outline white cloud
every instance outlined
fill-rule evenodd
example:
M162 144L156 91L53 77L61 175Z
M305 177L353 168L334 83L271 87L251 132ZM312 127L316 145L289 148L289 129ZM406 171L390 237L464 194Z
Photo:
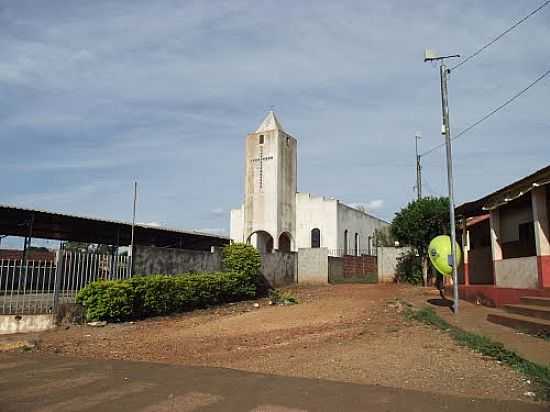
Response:
M362 203L358 202L350 203L351 208L352 207L357 208L361 207L366 209L367 211L371 211L378 210L384 207L384 201L381 199L376 199L374 200L369 201Z
M159 223L154 221L150 222L137 222L137 224L145 226L155 227L159 227L163 226Z
M221 208L214 208L210 210L210 212L211 214L217 216L222 216L226 214L226 213L225 209Z

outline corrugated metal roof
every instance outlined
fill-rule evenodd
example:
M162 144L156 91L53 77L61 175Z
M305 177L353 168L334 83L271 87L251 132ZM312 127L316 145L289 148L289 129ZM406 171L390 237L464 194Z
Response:
M49 215L83 220L87 220L93 222L131 226L131 223L112 219L99 218L88 216L83 216L40 209L35 209L0 203L0 208L8 209L22 212L47 214ZM160 226L140 224L135 224L135 227L139 227L144 229L153 230L191 235L196 235L217 238L223 240L229 240L229 237L213 234L190 230L184 230Z

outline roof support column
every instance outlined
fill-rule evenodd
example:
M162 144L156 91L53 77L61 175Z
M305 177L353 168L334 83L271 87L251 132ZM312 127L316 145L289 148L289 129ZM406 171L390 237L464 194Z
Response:
M497 279L496 266L495 262L503 259L502 249L500 242L500 211L498 208L490 211L490 226L491 248L493 263L493 274L494 284L497 284Z

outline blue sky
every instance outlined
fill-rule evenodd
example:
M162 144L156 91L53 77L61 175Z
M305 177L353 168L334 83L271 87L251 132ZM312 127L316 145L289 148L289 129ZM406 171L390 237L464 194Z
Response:
M348 203L367 204L373 213L387 219L414 197L415 169L414 132L422 132L422 151L442 142L438 68L423 62L423 48L430 47L442 53L469 54L540 4L541 0L485 2L477 1L339 1L54 1L0 1L0 188L0 203L130 221L133 179L139 180L138 221L189 229L228 232L229 209L242 204L245 135L255 130L272 104L285 129L299 140L299 190L338 198ZM457 141L454 146L457 203L474 199L548 164L550 157L550 79L546 79L511 105ZM543 73L550 65L550 6L453 74L449 83L452 130L461 130ZM425 194L446 194L444 152L440 149L424 159Z

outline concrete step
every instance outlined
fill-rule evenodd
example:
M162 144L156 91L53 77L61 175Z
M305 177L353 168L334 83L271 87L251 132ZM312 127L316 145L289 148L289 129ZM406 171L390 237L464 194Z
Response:
M533 317L550 321L550 307L531 305L524 305L508 304L504 305L504 309L510 313Z
M501 312L496 312L488 314L487 319L490 322L506 326L516 329L516 330L533 334L550 336L550 321L521 315Z
M521 303L524 304L529 305L546 306L550 307L550 297L527 296L526 296L524 296L520 298Z

